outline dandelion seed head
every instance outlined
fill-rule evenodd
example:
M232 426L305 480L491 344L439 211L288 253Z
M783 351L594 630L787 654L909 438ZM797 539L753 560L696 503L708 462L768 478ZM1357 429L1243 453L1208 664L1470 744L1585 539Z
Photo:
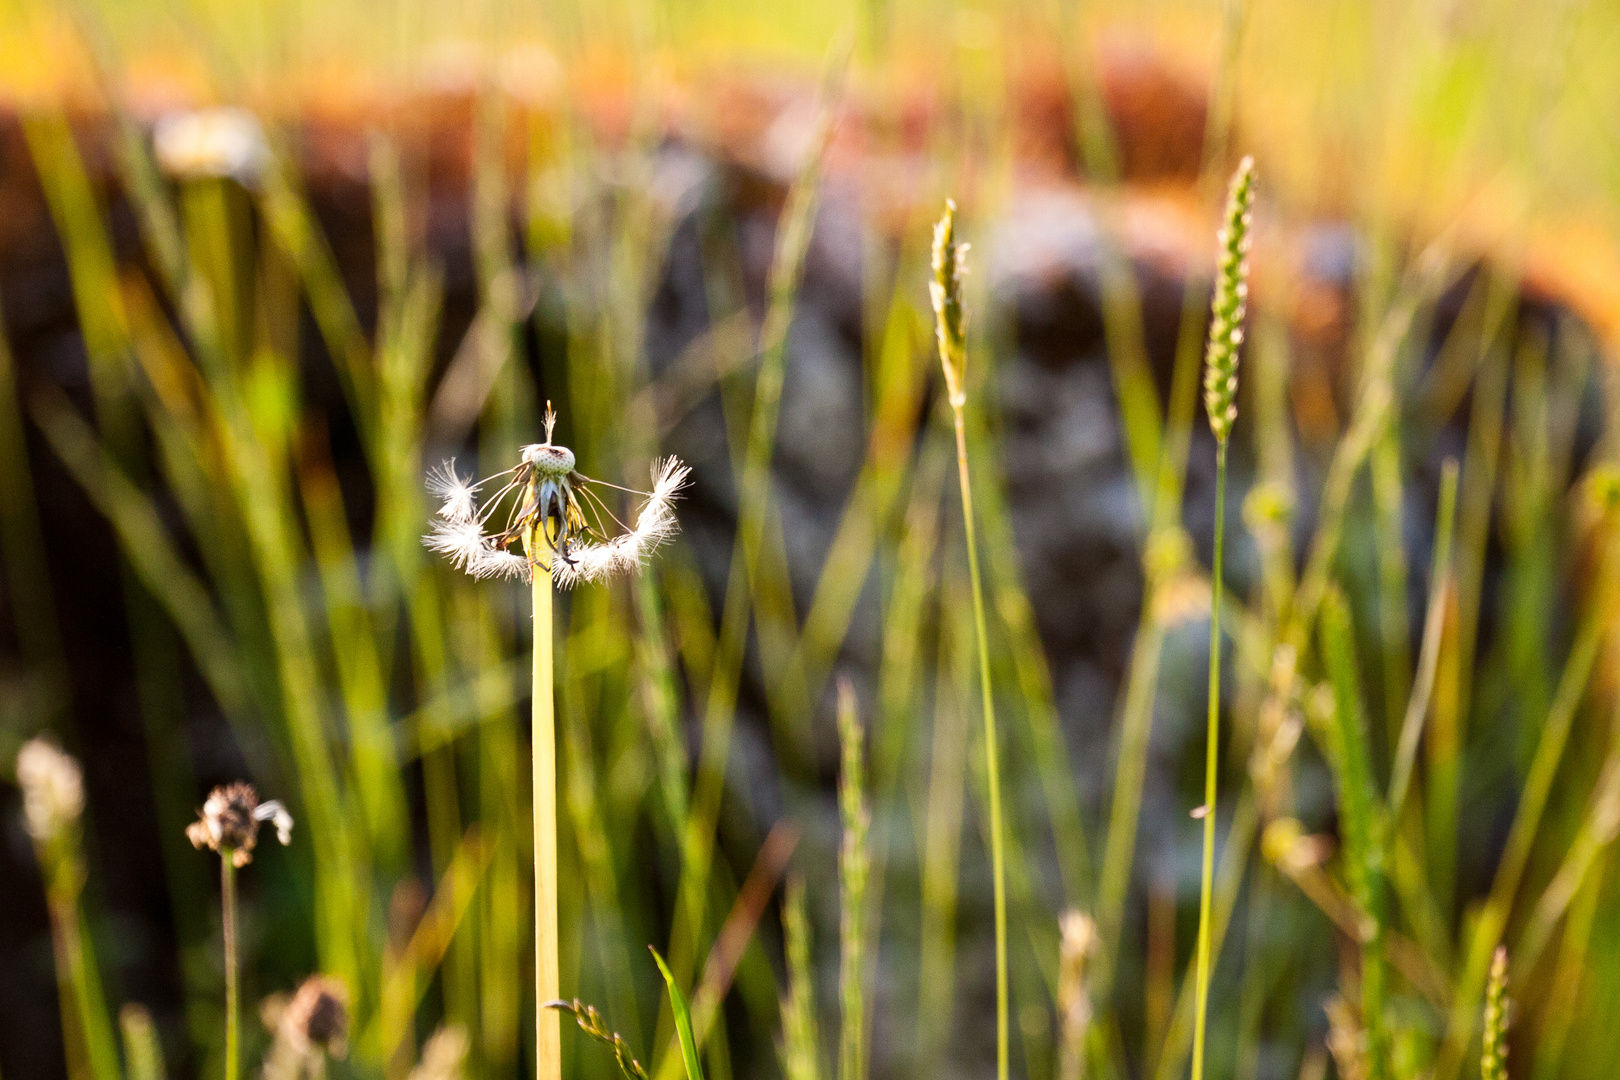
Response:
M426 487L441 503L423 544L475 579L532 579L535 564L548 566L560 587L636 572L650 553L678 531L672 506L690 471L673 457L653 463L653 488L638 511L634 527L617 536L602 537L600 518L591 530L586 515L601 512L622 526L595 492L586 493L585 485L601 483L575 473L577 458L571 449L551 442L556 416L547 406L545 442L522 446L517 466L476 482L460 476L452 459L430 472ZM510 508L504 527L490 535L485 526L504 504ZM512 550L521 537L525 553ZM491 492L479 498L487 484Z
M568 476L575 470L576 458L572 450L566 447L545 443L525 445L521 450L522 460L543 477L556 479Z
M82 773L77 762L42 736L25 743L18 754L16 762L16 777L23 794L25 819L29 833L38 843L49 843L58 838L78 820L84 808L84 795Z

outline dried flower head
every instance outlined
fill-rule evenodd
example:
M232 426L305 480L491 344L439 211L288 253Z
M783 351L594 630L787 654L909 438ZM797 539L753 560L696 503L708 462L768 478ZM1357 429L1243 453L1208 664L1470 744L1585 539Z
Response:
M1206 358L1205 381L1205 403L1211 429L1218 443L1225 444L1237 415L1236 404L1239 350L1244 336L1243 325L1246 308L1249 248L1255 173L1252 157L1245 157L1231 180L1222 229L1218 233L1218 266Z
M16 777L23 794L25 818L30 835L38 843L49 844L61 837L79 820L84 807L83 775L77 762L44 737L37 737L24 744L16 759Z
M935 228L932 251L933 280L930 284L930 293L935 314L939 349L950 403L954 410L965 406L965 311L962 300L962 282L967 272L966 257L970 244L956 240L954 221L957 207L953 200L947 200L945 210Z
M270 154L262 125L253 113L239 107L218 107L172 113L161 118L155 127L153 137L154 152L162 169L181 179L233 178L245 184L255 181L267 166Z
M231 859L233 865L239 868L250 863L261 823L269 821L274 825L280 844L290 844L293 822L291 816L278 801L259 802L256 791L250 784L238 782L214 788L199 813L199 820L186 827L186 835L196 848L207 848Z
M295 1051L302 1055L324 1052L340 1059L346 1055L349 1018L347 989L339 982L323 975L311 975L302 982L280 1017L279 1030Z
M674 457L653 464L651 492L632 492L646 497L632 528L619 521L596 488L617 488L577 472L574 452L551 441L556 415L547 408L545 442L522 447L518 466L475 482L460 476L451 460L429 474L428 489L441 503L425 545L474 578L531 578L533 564L549 568L557 585L564 588L639 571L649 554L679 530L672 507L690 472ZM492 534L487 527L504 503L508 507L503 529ZM493 490L480 504L479 493L488 486ZM604 522L611 522L619 530L612 533ZM524 555L511 550L521 543Z

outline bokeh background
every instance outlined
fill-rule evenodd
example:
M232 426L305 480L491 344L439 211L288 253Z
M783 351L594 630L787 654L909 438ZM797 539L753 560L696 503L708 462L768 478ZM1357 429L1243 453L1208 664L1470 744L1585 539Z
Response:
M182 834L212 784L247 777L298 819L292 847L266 846L243 877L250 1063L269 1045L256 1004L320 970L350 986L354 1031L336 1075L404 1077L441 1023L469 1032L468 1077L520 1076L531 1053L526 594L461 578L423 552L426 469L451 455L483 475L511 464L549 399L585 473L634 486L662 452L694 465L680 539L637 580L569 594L558 625L565 992L596 1004L661 1079L680 1066L648 943L695 988L711 1078L778 1075L785 899L803 896L827 1076L843 1029L868 1029L869 1062L839 1078L992 1075L996 1035L983 761L961 517L927 292L929 227L952 196L970 252L970 437L1008 785L1015 1071L1030 1078L1183 1076L1189 1054L1215 454L1196 391L1224 179L1250 153L1261 177L1230 509L1228 651L1211 1077L1355 1076L1360 963L1334 723L1364 730L1381 799L1415 714L1412 789L1388 819L1390 1076L1475 1076L1484 958L1500 938L1514 959L1513 1077L1611 1077L1620 1065L1620 933L1610 852L1620 814L1612 367L1620 340L1620 18L1606 2L1283 0L500 3L25 2L0 8L0 607L0 776L25 740L46 731L85 767L82 915L97 1021L64 1028L44 885L14 787L0 787L0 1076L115 1080L121 1006L150 1010L173 1077L217 1076L222 1044L217 880ZM836 689L842 679L863 727L874 866L856 997L848 982ZM1099 939L1077 976L1062 961L1058 916L1073 907L1095 920ZM154 152L154 134L221 105L237 108L170 153ZM606 1075L608 1056L568 1034L569 1075ZM1090 1022L1066 1027L1064 979L1078 979ZM1322 648L1317 623L1343 625L1348 651ZM761 500L739 479L768 466ZM779 413L756 392L781 378Z

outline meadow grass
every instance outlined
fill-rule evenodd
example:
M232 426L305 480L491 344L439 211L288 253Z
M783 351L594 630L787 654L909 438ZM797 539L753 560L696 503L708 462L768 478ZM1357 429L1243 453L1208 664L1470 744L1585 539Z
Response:
M1326 209L1356 229L1345 355L1325 418L1308 382L1318 361L1289 322L1299 283L1257 275L1239 425L1217 438L1213 560L1201 570L1187 494L1210 273L1194 266L1183 285L1167 394L1155 385L1126 185L1098 58L1118 8L862 3L774 17L714 0L686 7L582 4L535 25L528 13L395 11L392 33L354 35L391 70L421 60L429 38L459 36L480 50L467 211L478 307L465 341L444 342L446 268L420 229L428 182L384 123L364 149L376 252L376 312L364 316L304 191L292 133L273 124L253 180L164 176L134 115L132 57L171 24L83 5L66 24L33 14L3 28L13 41L38 32L80 60L110 125L114 186L132 206L143 262L122 258L89 136L49 92L30 99L22 133L67 263L89 378L78 402L28 376L35 359L0 348L0 549L21 664L44 692L33 720L84 752L48 567L32 453L49 455L112 529L184 984L185 1024L127 1007L93 851L74 829L40 842L72 1080L252 1071L269 1039L251 1020L258 998L317 969L349 988L349 1076L426 1076L428 1035L464 1040L467 1076L576 1075L639 1058L651 1077L989 1074L1040 1079L1312 1076L1332 1050L1339 1075L1464 1077L1606 1078L1617 1063L1604 1021L1620 1003L1612 850L1620 819L1620 740L1610 649L1620 590L1612 402L1593 441L1576 429L1589 383L1607 384L1607 345L1566 314L1550 333L1523 301L1535 235L1564 209L1607 231L1614 149L1592 138L1616 89L1598 4L1537 14L1503 3L1456 16L1335 5L1321 18L1282 0L1153 6L1135 22L1208 79L1204 157L1189 197L1213 238L1233 148L1255 149L1268 177L1256 263L1280 269L1286 227ZM989 284L944 263L938 340L930 341L928 218L946 193L963 199L955 227L994 257L995 220L1016 189L1012 90L1031 27L1059 43L1075 153L1097 202L1097 287L1123 463L1136 503L1144 597L1118 700L1102 789L1079 786L1074 729L1025 590L997 396L998 369L1016 361ZM506 463L535 438L548 394L585 472L633 484L686 410L719 398L737 529L718 592L685 540L631 584L557 598L538 574L529 597L448 574L423 551L425 470L450 451ZM794 354L790 344L841 115L888 108L920 70L938 73L943 114L897 241L864 209L860 468L811 588L793 579L774 469ZM773 238L762 309L748 299L738 236L711 221L703 238L709 330L668 373L650 371L646 322L679 220L656 190L662 94L700 69L740 55L824 76ZM181 836L200 792L177 687L195 670L251 776L293 804L301 842L261 859L242 898L225 864L223 968L208 873ZM343 6L309 23L239 23L197 4L185 48L223 99L250 99L288 55L318 79L319 41L360 16ZM1200 596L1210 616L1198 845L1141 851L1148 799L1184 795L1179 688ZM625 131L606 138L583 103L526 111L499 90L501 43L544 39L566 87L627 56ZM752 832L737 724L752 690L799 848ZM830 686L868 591L878 599L874 683ZM305 384L314 365L337 384L339 411L320 416ZM1198 848L1198 889L1152 875ZM1226 531L1228 480L1244 499L1247 536ZM550 1002L567 994L585 1039L567 1034ZM1096 926L1089 952L1074 940L1070 910ZM1449 454L1430 503L1424 464ZM1496 258L1470 276L1476 244Z

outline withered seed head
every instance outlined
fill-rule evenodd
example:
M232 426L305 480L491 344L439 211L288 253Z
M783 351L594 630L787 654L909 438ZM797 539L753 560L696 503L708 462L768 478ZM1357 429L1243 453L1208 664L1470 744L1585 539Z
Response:
M233 865L239 868L251 862L260 824L268 820L273 822L282 845L290 843L292 818L277 800L261 803L253 786L243 781L214 788L199 813L199 820L186 827L186 836L197 849L207 848L231 859Z
M312 975L303 981L281 1017L281 1030L290 1043L300 1054L307 1055L319 1050L339 1058L345 1056L348 1025L348 996L346 988L336 980L320 975Z

